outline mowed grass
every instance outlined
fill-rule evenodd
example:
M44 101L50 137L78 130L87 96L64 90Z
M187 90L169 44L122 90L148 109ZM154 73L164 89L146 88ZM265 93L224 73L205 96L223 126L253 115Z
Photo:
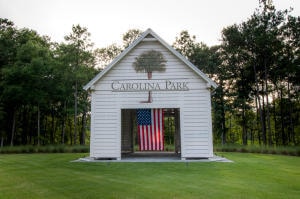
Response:
M235 162L231 163L212 162L174 163L106 163L72 162L71 161L88 155L86 154L16 154L0 155L0 198L10 199L25 198L81 198L171 198L283 198L299 198L300 194L300 158L290 156L236 153L217 153Z

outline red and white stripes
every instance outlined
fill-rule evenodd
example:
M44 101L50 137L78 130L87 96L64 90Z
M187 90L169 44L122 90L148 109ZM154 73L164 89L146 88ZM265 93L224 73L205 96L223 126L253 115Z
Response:
M163 114L163 109L151 109L151 125L138 125L138 131L139 147L140 151L160 151L164 150L164 131L163 133L164 128L163 119L164 121Z

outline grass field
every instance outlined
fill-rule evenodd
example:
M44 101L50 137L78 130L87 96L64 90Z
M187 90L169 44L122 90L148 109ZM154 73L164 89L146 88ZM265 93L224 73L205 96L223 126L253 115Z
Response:
M233 163L204 162L186 163L95 163L69 162L88 154L16 154L0 155L0 198L10 199L43 198L123 198L220 198L299 198L300 194L300 157L273 155L252 154L244 153L217 153L235 162Z

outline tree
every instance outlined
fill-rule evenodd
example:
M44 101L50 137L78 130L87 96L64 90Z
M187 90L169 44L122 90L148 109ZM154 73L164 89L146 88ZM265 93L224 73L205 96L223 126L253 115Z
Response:
M73 25L72 29L72 33L65 37L65 39L69 45L69 52L70 60L69 64L72 74L74 78L73 86L74 90L74 144L77 144L78 135L77 128L78 106L78 98L82 92L86 92L82 88L83 84L87 81L85 73L80 73L86 68L93 68L95 64L93 54L91 50L93 44L89 41L90 34L87 30L87 28L82 27L79 25ZM83 116L85 117L87 111L83 111ZM87 95L84 95L85 100L87 100ZM85 134L85 128L82 133ZM87 110L86 106L83 110Z
M247 143L246 137L248 133L247 126L247 113L255 103L258 117L261 134L257 137L262 139L263 144L273 145L274 141L274 135L278 128L272 126L271 117L272 109L270 101L270 96L275 96L275 91L279 91L277 95L280 99L281 114L280 112L281 128L281 137L284 145L288 143L286 139L290 136L284 132L285 126L283 119L285 117L283 114L284 93L289 93L292 84L290 80L295 73L295 68L293 62L298 59L296 53L297 46L292 51L291 44L293 38L291 29L287 28L290 20L294 17L288 17L288 10L280 11L276 11L275 7L268 1L262 1L259 9L253 14L249 20L241 24L228 27L223 30L223 42L222 46L227 55L223 61L234 67L232 71L235 77L234 85L236 90L236 97L234 103L238 111L247 108L241 114L243 130L243 144ZM292 110L290 107L290 126L288 132L294 135L293 128L294 120L292 116ZM273 110L273 117L274 123L278 124L277 115ZM287 94L288 98L291 98L291 95Z
M142 31L138 29L132 29L128 30L124 35L123 33L123 48L125 49L139 37L142 33Z
M97 64L99 68L105 68L108 64L112 62L112 60L118 56L122 51L122 48L120 47L116 44L112 44L108 46L103 48L99 48L95 50L95 55L97 60Z
M1 99L8 114L7 115L11 122L11 132L10 145L14 145L16 126L18 121L16 119L19 113L23 111L23 115L26 114L24 110L28 110L39 106L42 101L47 99L45 94L49 91L44 87L46 79L50 77L48 70L49 67L48 62L51 58L49 54L49 43L47 38L39 36L35 31L25 29L17 30L11 27L7 30L11 33L11 39L7 38L6 44L10 42L11 46L6 46L5 49L9 54L4 55L7 61L1 71L3 74L1 82L3 86L3 90ZM29 133L29 123L23 123L22 141L18 141L25 144ZM37 115L37 123L39 123L39 118ZM38 135L40 129L36 128ZM39 139L36 139L37 143L39 143ZM39 107L37 113L39 114Z
M123 46L120 46L114 43L106 47L96 49L95 51L95 55L97 60L97 64L99 68L104 68L124 50L132 43L141 35L142 31L138 29L131 29L124 33L123 36Z
M23 67L24 77L28 81L24 82L22 90L27 93L23 96L23 100L26 99L26 103L31 105L32 107L36 107L37 113L37 144L40 145L40 137L41 127L40 129L41 108L46 106L49 104L50 94L53 87L53 79L51 66L52 58L47 41L38 42L38 40L30 40L20 48L20 52L19 56L29 56L31 60L26 63L19 63L27 65Z
M175 41L172 46L179 52L184 56L189 59L194 53L194 51L196 43L196 37L194 36L190 36L190 35L187 30L183 30L178 37L176 37Z
M3 146L4 141L4 137L8 135L6 132L8 131L7 123L9 123L9 119L8 121L5 109L6 105L6 99L7 99L4 93L4 90L6 86L4 82L5 81L4 76L5 76L4 72L5 68L6 68L13 65L16 53L16 41L15 43L16 29L14 28L14 24L13 22L8 20L9 19L4 19L0 18L0 116L1 124L0 128L1 140L1 146Z

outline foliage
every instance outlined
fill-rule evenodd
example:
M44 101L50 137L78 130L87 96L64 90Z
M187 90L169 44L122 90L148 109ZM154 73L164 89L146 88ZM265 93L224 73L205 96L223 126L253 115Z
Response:
M99 48L95 50L95 56L96 54L98 61L97 59L98 64L97 62L98 67L103 68L108 65L108 64L112 62L112 60L118 56L122 51L122 48L120 47L116 44L112 44L108 46L103 48Z
M0 148L0 154L13 154L24 153L22 154L29 153L85 153L89 152L89 146L79 145L71 145L73 146L67 145L46 145L42 146L26 145L22 145L18 146L8 146Z
M27 29L18 29L12 22L7 19L0 19L0 117L1 121L0 134L0 139L1 147L11 145L43 145L71 144L71 145L79 143L83 146L89 139L89 134L88 129L90 117L90 101L87 91L83 90L83 86L100 70L95 68L100 64L106 65L124 49L116 45L112 45L107 48L93 50L93 44L90 40L90 34L86 28L79 25L73 25L71 33L65 36L65 42L59 43L52 43L48 37L39 35L36 31ZM128 45L136 38L140 35L141 31L133 29L123 35L124 45ZM22 151L31 151L33 147L20 147Z
M142 31L138 29L130 29L124 34L123 35L123 46L120 46L114 43L105 47L101 48L97 48L95 51L95 53L97 61L97 67L104 68L109 64L111 63L114 58L115 58L132 43L141 35Z
M93 44L90 40L90 34L86 28L79 25L73 25L71 33L65 36L65 42L59 44L51 42L49 38L45 36L41 36L34 30L15 28L14 23L6 19L0 19L0 117L1 121L0 134L0 139L1 147L9 145L36 145L77 144L78 140L83 146L89 139L89 132L87 131L89 124L90 103L87 91L83 91L83 85L87 83L99 70L95 69L101 62L103 66L107 64L124 49L115 45L101 49L93 50ZM142 32L135 29L127 32L124 36L124 45L129 45Z
M194 36L190 36L190 35L187 30L183 30L178 37L176 37L175 41L173 44L174 49L181 53L184 56L189 59L194 53L195 48L196 37Z
M270 154L285 155L296 156L300 156L300 147L288 146L290 147L278 146L266 146L252 145L248 146L236 144L227 144L223 145L217 144L218 145L214 145L214 150L217 152L232 152L251 153L255 153Z
M289 120L286 124L277 129L278 122L283 124L284 115L283 114L283 104L290 104L298 100L296 96L292 97L291 93L297 92L293 89L299 85L291 80L290 76L295 73L297 66L293 63L298 60L298 52L290 48L298 49L299 47L290 44L291 36L295 34L288 22L294 17L288 15L288 10L278 11L270 4L262 1L261 8L254 13L249 20L238 25L229 26L223 30L223 43L222 47L226 61L225 67L229 68L233 67L232 72L235 79L233 90L236 94L232 105L240 111L243 144L246 145L249 135L250 126L248 125L247 112L251 112L251 109L256 109L257 119L256 130L259 131L257 135L260 142L266 145L277 145L300 144L296 133L291 125L295 126L300 125L295 117L293 117L293 110L288 108L287 113ZM278 107L276 103L271 104L270 100L271 96L274 103L278 99L281 104L281 113L277 115L274 111ZM284 103L286 97L292 100ZM289 130L285 130L286 126Z
M186 31L182 31L179 37L177 37L173 46L186 57L195 65L213 79L219 86L214 92L212 97L214 138L216 143L220 142L224 144L229 143L256 144L274 146L272 145L294 146L300 144L299 97L299 39L300 31L299 26L300 22L300 18L289 15L289 10L277 11L270 1L261 1L260 6L247 21L229 26L223 29L222 34L222 45L209 47L202 43L196 43L196 36L192 36Z
M88 162L84 163L70 162L88 154L55 154L1 155L0 168L0 190L2 198L76 198L97 198L101 197L108 198L275 198L298 198L300 193L300 176L299 169L300 159L294 157L284 156L232 153L217 153L235 162L232 163L207 162L151 163L123 163L111 162L94 163Z
M71 84L74 91L74 138L74 144L77 145L78 133L78 127L77 123L78 119L78 106L81 103L82 113L82 123L80 139L80 143L84 145L85 144L87 117L87 112L89 111L88 96L87 92L83 90L83 87L86 82L95 75L95 71L93 69L95 65L93 53L91 51L92 44L89 39L90 35L86 28L82 28L80 25L72 26L72 33L65 37L65 39L68 43L67 46L67 50L64 54L68 59L64 64L68 65L70 74L73 78ZM83 100L80 102L79 100Z
M222 41L221 45L210 47L201 42L197 42L195 36L189 34L187 30L182 31L175 40L173 47L216 82L219 87L213 91L212 104L214 143L274 146L299 146L300 142L300 71L299 67L300 63L300 17L291 16L289 10L276 10L271 1L260 1L259 7L246 21L226 27L222 30ZM137 29L131 29L123 35L123 46L113 44L103 48L94 49L87 28L75 24L72 28L71 33L65 36L65 41L61 43L52 43L49 37L39 35L36 31L25 28L19 30L12 21L0 18L0 146L17 145L30 145L83 144L90 139L88 129L90 118L89 95L82 88L91 78L108 64L136 39L140 36L141 31ZM140 72L147 72L150 80L153 70L164 71L166 61L160 52L154 50L146 52L135 60L133 67ZM152 95L150 91L147 96L150 103Z
M80 127L75 123L79 120L78 113L82 115L81 119L81 123L82 134L86 131L85 122L88 109L86 108L88 103L87 94L81 88L88 80L94 76L96 71L93 67L93 58L92 54L89 50L90 44L85 41L89 36L86 29L79 26L73 26L74 33L66 37L70 44L59 44L51 43L48 37L42 37L32 30L15 28L12 22L2 18L1 23L0 39L1 51L1 74L0 84L1 94L0 99L2 120L1 131L1 145L51 144L64 143L76 143L77 137L71 138L73 129ZM71 98L76 90L77 94L76 100L79 101L79 110L75 117L74 121L69 121L72 116L71 108L76 98ZM77 39L78 35L83 35L83 39ZM85 138L81 138L81 143L84 144ZM69 129L65 130L68 125Z
M138 29L132 29L128 30L124 35L123 33L123 48L125 49L139 37L142 33L142 31Z

